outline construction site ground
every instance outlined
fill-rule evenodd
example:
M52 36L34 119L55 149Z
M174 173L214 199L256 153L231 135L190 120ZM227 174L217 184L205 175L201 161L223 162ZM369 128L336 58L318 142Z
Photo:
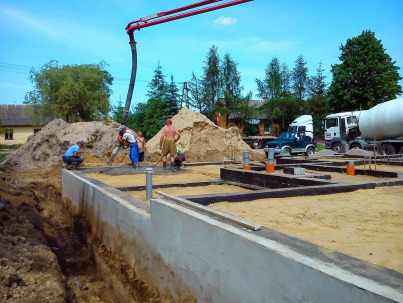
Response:
M184 293L175 301L167 288L162 293L148 285L146 281L138 279L129 265L123 262L121 257L110 252L90 234L84 222L80 221L77 212L69 207L69 203L62 198L61 171L64 165L55 165L47 167L27 170L0 171L0 302L115 302L122 302L123 298L128 302L148 302L175 303L196 302L195 297L188 293Z
M265 199L232 203L224 202L208 205L213 208L255 222L272 229L318 245L325 251L338 251L374 264L398 271L403 273L403 240L401 234L403 223L400 219L403 215L403 186L394 186L348 192L348 193L287 198ZM153 175L153 184L161 184L213 180L220 179L220 168L229 165L206 165L187 167L179 173L161 175L157 174ZM177 196L189 196L210 193L243 192L251 190L242 187L225 184L189 187L169 187L158 190ZM130 176L108 175L101 173L90 173L89 176L113 187L121 187L147 184L145 174L134 174ZM381 180L381 178L364 175L350 176L344 173L311 171L305 170L313 173L331 176L331 180L346 183L355 183L365 181ZM377 170L385 170L403 172L403 166L378 165ZM147 203L145 190L127 192L132 196ZM158 193L154 193L153 198L160 197Z
M0 172L1 181L0 224L0 301L5 302L34 302L38 301L67 302L119 302L114 285L104 279L113 274L126 289L131 289L131 296L138 302L175 302L168 291L161 293L136 278L132 270L120 257L109 252L89 234L88 230L61 195L61 164L37 169L7 172ZM403 244L401 233L403 226L403 186L394 186L330 195L258 200L238 203L219 203L210 205L210 207L235 215L297 238L319 245L325 251L337 251L403 273ZM202 166L189 166L178 173L152 176L154 184L216 180L220 178L220 168L229 165L206 165ZM250 189L224 184L193 187L173 187L160 190L178 196L220 192L242 192ZM121 175L109 175L102 173L90 173L89 176L114 187L146 185L145 174ZM359 175L354 177L343 174L325 172L335 180L342 182L357 182L375 178ZM378 165L378 169L403 172L402 166ZM177 302L196 302L193 296L185 293ZM145 190L129 193L145 202ZM86 168L101 166L100 162L85 163ZM142 166L153 166L156 162L147 162Z

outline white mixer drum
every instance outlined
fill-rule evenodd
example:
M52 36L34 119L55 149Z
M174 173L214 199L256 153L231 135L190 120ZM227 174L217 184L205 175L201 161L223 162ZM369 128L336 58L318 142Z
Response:
M372 108L362 113L359 118L359 129L361 132L361 136L368 139L374 139L379 140L403 136L403 98L399 98L379 104Z

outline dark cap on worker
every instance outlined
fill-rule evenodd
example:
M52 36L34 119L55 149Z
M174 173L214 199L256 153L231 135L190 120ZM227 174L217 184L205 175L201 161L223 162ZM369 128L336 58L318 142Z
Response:
M80 144L84 146L84 142L80 140L81 141L77 141L77 144Z
M172 123L172 120L168 118L167 120L166 118L166 123Z
M119 126L119 131L120 131L126 128L126 126L122 124L122 125Z

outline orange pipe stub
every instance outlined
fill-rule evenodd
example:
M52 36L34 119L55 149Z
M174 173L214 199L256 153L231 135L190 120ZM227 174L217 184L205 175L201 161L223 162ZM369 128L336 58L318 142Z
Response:
M250 165L244 166L246 165L243 165L243 169L248 170L250 170L251 166Z
M347 175L355 176L355 165L347 165Z
M274 171L274 165L273 163L269 164L271 163L266 163L266 172L271 173L275 172Z

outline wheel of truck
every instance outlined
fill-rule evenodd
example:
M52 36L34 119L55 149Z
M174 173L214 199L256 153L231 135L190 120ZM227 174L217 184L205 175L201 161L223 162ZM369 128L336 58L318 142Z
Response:
M312 147L308 147L306 151L306 156L307 156L309 157L314 155L315 151L316 150Z
M340 153L341 149L341 144L339 143L334 143L332 149L334 152L339 153Z
M353 143L350 148L351 149L361 149L361 145L358 143Z
M253 143L254 148L256 149L260 149L264 147L263 144L264 143L260 140L255 140Z
M383 155L389 155L396 154L396 150L394 146L388 143L387 143L383 145L382 146L380 150L380 154Z

